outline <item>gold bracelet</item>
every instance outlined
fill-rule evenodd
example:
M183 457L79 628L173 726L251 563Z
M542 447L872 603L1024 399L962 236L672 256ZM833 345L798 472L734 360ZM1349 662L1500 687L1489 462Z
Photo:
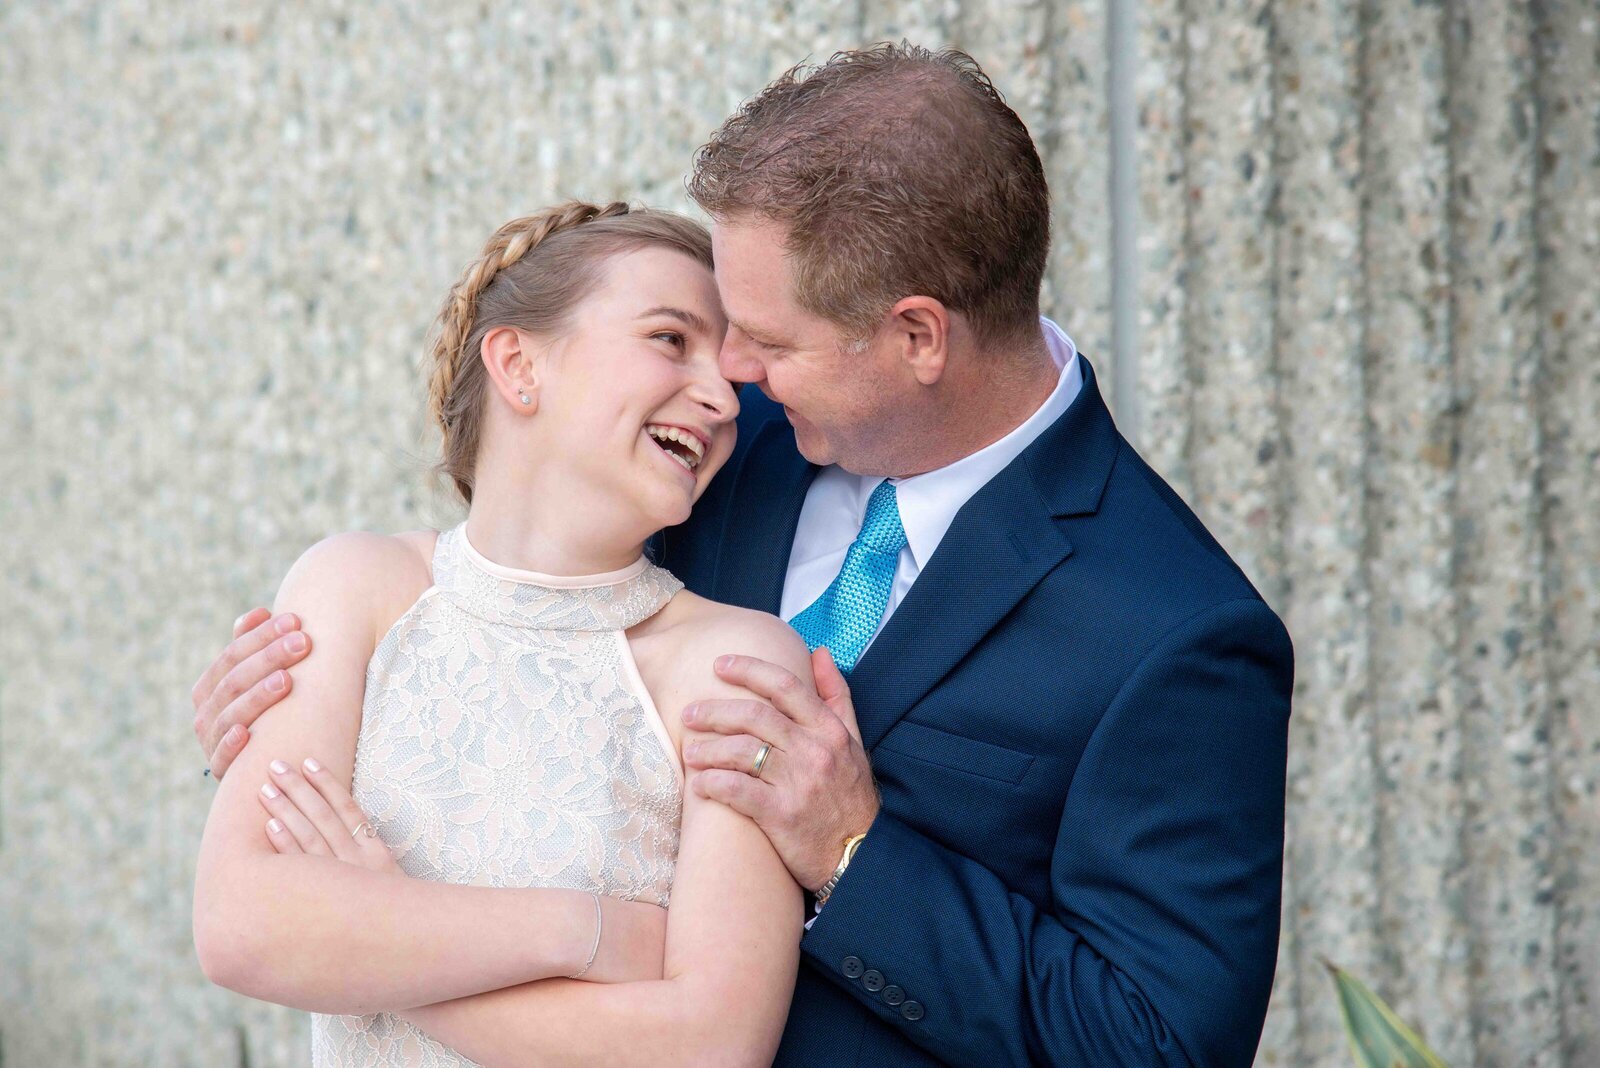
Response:
M845 872L853 856L866 836L865 831L846 839L844 843L844 849L842 857L833 873L817 893L817 909L821 908L829 898Z

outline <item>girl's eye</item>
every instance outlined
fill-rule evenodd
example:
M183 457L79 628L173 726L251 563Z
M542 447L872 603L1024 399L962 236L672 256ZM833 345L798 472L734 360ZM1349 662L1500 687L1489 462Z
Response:
M680 349L686 347L686 339L683 334L675 331L663 331L652 335L652 339L664 339L669 343Z

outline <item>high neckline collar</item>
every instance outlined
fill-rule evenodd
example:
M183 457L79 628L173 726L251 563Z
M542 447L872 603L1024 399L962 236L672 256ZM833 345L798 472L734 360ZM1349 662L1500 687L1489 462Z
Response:
M434 584L444 597L468 614L491 624L550 631L603 631L626 630L655 614L683 587L681 581L643 557L621 570L594 575L558 576L508 567L486 559L468 541L464 522L438 536L433 559Z
M589 589L619 585L646 572L651 563L642 555L626 567L612 571L583 575L558 575L507 566L487 559L472 545L464 522L459 527L461 552L477 568L497 578L554 589Z

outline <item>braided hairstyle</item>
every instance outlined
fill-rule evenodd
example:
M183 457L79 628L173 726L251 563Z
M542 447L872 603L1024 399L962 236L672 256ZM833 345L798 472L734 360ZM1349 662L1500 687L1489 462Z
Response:
M537 336L556 337L568 326L575 307L601 283L606 261L619 254L653 246L683 252L710 270L712 263L710 236L701 224L675 213L613 202L603 206L571 201L507 222L494 232L477 259L469 263L443 302L429 346L429 412L442 432L442 457L437 469L451 480L465 502L470 505L489 381L480 353L483 338L492 329L509 326Z

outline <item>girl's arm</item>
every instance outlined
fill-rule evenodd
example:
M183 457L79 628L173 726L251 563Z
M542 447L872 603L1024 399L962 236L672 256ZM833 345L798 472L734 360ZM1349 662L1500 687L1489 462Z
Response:
M605 986L553 979L406 1010L401 1015L460 1053L487 1066L520 1065L763 1065L771 1063L785 1022L796 976L802 921L801 894L765 837L752 821L689 790L685 795L679 854L668 916L665 979ZM680 707L687 693L700 698L751 696L715 677L708 668L718 653L742 652L782 664L810 685L809 657L796 635L775 618L739 612L728 625L703 627L693 644L674 651L682 664L702 663L706 669L686 676L684 692L657 695L661 707ZM314 776L333 808L350 802L333 784ZM619 936L606 927L602 946Z
M380 636L431 582L422 557L398 538L350 533L327 539L304 554L282 583L274 611L296 612L318 635L318 645L297 670L296 686L274 715L257 721L252 744L218 785L197 862L193 923L199 963L212 981L253 997L318 1012L352 1014L422 1005L578 971L587 959L595 931L594 903L587 893L566 890L479 887L438 883L370 870L337 859L324 847L318 854L279 855L265 836L266 815L255 795L275 759L295 767L314 752L346 791L350 788L367 665ZM607 938L585 979L618 979L659 973L662 918L653 906L602 899Z
M761 830L749 818L686 789L679 856L667 922L665 977L660 981L608 985L549 980L411 1010L402 1015L441 1041L487 1066L538 1064L627 1066L714 1065L768 1065L773 1060L787 1015L797 973L803 909L801 892ZM688 692L697 698L753 696L724 682L710 670L716 655L741 652L783 665L807 685L813 684L808 651L795 633L775 617L741 611L702 631L682 655L684 664L703 663L705 669L690 676Z

